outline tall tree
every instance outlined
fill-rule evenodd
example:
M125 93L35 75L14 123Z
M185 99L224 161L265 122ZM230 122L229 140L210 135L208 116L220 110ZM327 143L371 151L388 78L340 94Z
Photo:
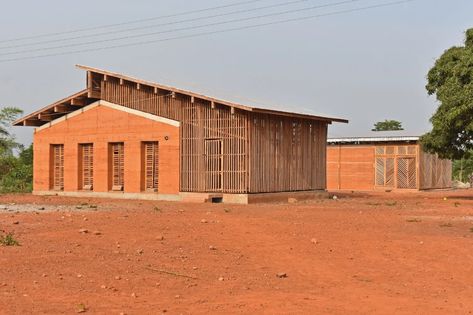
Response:
M386 121L381 121L374 124L374 129L373 127L372 131L391 131L404 130L401 122L394 120L384 120Z
M14 140L14 136L9 131L11 124L17 117L23 113L23 110L13 107L5 107L0 110L0 153L4 154L10 152L13 148L18 147Z
M22 112L20 109L11 107L5 107L0 110L0 193L19 192L27 192L32 190L32 161L33 151L32 146L26 148L15 141L15 137L10 131L11 124ZM14 149L18 149L17 155L14 154Z
M424 135L421 139L422 144L426 150L432 153L437 153L441 158L460 159L473 149L473 28L466 31L466 37L464 46L450 48L443 53L429 72L427 77L428 81L426 88L430 95L435 95L439 103L437 110L433 115L430 120L433 126L432 131Z

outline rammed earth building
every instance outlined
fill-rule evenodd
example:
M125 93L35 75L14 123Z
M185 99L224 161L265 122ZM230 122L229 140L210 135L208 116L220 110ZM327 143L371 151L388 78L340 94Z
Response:
M34 194L47 194L176 200L248 203L252 201L286 199L291 196L309 198L326 189L326 153L327 127L333 122L347 122L346 120L246 106L171 87L85 66L77 66L86 72L87 84L85 89L41 109L15 122L16 126L34 126Z

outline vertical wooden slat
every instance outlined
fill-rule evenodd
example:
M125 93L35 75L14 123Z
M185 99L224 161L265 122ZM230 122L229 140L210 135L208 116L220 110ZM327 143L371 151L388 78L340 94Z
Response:
M81 173L82 171L81 178L81 189L88 190L93 190L93 172L94 168L93 163L94 158L93 155L93 144L80 144L81 169Z
M144 151L145 157L144 156L145 167L144 165L145 173L145 189L149 191L158 191L159 177L159 142L144 142Z
M53 169L53 189L56 190L63 190L64 188L64 145L62 144L54 144L56 145L52 145L53 163L52 161Z
M124 143L111 143L112 165L112 190L120 191L124 189Z

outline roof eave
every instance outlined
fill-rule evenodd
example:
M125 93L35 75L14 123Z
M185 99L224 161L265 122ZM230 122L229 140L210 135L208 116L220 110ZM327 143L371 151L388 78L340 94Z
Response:
M304 114L294 113L282 111L258 108L248 106L237 103L224 100L189 91L144 80L114 72L77 64L76 67L82 70L88 71L121 79L165 90L176 93L190 96L204 100L250 112L264 113L283 116L304 118L306 119L330 122L348 123L348 120L340 118L335 118Z
M69 104L69 106L77 106L78 110L82 105L72 105L75 99L82 99L87 98L87 94L88 90L84 89L74 94L44 107L34 112L23 117L18 119L11 124L14 126L27 126L27 121L34 121L39 123L32 126L35 126L48 123L48 121L41 121L38 116L52 110L54 111L57 106ZM60 115L59 111L57 114Z

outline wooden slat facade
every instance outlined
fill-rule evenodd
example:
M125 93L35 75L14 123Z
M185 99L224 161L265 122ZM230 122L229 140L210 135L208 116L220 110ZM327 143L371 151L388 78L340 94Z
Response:
M81 187L78 189L87 190L92 190L93 188L94 159L93 150L93 144L81 144L80 147L80 177Z
M317 120L252 112L207 100L105 75L92 73L88 76L89 88L89 95L112 103L175 120L180 122L180 191L185 192L259 193L268 192L319 190L325 189L326 181L326 141L328 120Z
M145 182L145 190L150 191L158 191L159 179L159 142L156 141L152 142L144 142L144 152L145 174L144 178Z
M452 168L451 161L439 159L436 155L429 154L423 151L421 145L416 141L409 144L400 144L399 142L346 144L332 144L328 146L328 189L355 190L417 190L450 188L452 184Z
M51 153L52 160L51 165L52 163L52 176L49 176L52 180L51 186L53 190L64 190L64 144L56 144L51 146L52 155Z
M111 176L112 186L112 190L117 191L122 191L124 188L124 143L120 142L121 143L112 143L110 148L111 152L111 169L112 171Z

